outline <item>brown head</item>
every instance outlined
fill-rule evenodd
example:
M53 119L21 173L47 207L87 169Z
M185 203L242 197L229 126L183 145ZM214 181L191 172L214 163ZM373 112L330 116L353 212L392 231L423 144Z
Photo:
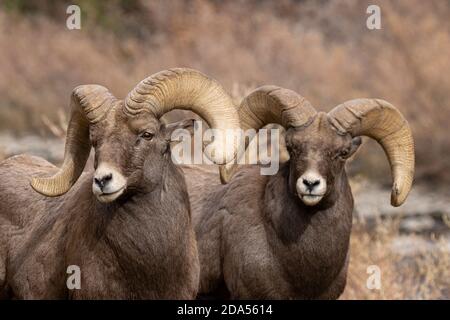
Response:
M274 86L263 86L250 94L244 99L239 110L241 125L244 130L251 128L258 130L269 123L280 123L285 129L285 150L280 150L281 154L280 158L289 161L289 184L291 191L299 197L305 205L313 206L321 202L327 195L339 190L336 185L337 179L344 172L346 160L355 153L361 143L361 136L367 136L377 141L383 148L389 160L393 176L393 184L391 202L392 206L399 206L404 202L410 190L414 173L414 147L412 135L407 122L396 108L387 102L379 99L354 99L338 106L328 113L317 112L308 101L293 91ZM230 180L236 169L235 165L221 166L221 172L226 181Z
M92 146L95 152L95 171L92 184L93 192L99 201L107 203L115 200L128 191L147 190L160 183L164 167L170 160L170 139L172 131L177 128L190 125L189 121L182 122L178 125L167 125L159 119L166 113L174 109L190 110L201 116L211 128L216 129L219 133L229 129L239 129L238 115L230 97L217 82L194 70L181 68L163 71L144 79L129 93L125 100L118 100L104 87L96 85L83 85L74 89L71 100L71 116L67 133L65 155L63 165L56 175L48 178L34 177L31 184L36 191L47 196L60 196L69 191L82 173ZM222 164L227 159L234 157L236 145L224 146L221 139L216 139L210 146L211 153L206 155L215 163Z
M285 136L286 148L290 158L289 167L290 165L289 184L291 191L295 194L307 205L315 205L333 191L337 189L335 185L337 178L341 176L345 167L345 162L358 148L361 142L361 138L357 137L353 138L348 134L343 135L337 134L332 126L326 113L321 112L313 116L310 124L298 127L292 127L288 129Z

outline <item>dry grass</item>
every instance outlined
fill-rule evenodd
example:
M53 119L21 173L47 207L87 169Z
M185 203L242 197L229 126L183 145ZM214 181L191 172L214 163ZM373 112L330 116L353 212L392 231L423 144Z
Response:
M83 11L83 30L71 32L65 28L65 10L67 3L42 0L37 4L15 0L7 0L0 14L0 130L8 130L20 134L26 132L50 133L43 126L42 115L53 121L58 120L57 110L66 106L71 89L81 83L100 83L108 87L118 96L123 97L140 79L159 70L175 66L188 66L199 69L221 81L232 92L237 83L246 88L272 83L299 91L321 109L327 110L346 99L362 96L381 97L396 104L411 122L417 145L418 178L439 181L448 175L450 163L450 140L446 128L450 113L450 77L450 61L446 54L450 49L449 3L441 1L376 1L382 8L382 31L370 31L365 28L367 1L346 0L342 1L294 1L264 2L244 1L223 2L201 0L189 1L114 1L110 2L78 1ZM373 178L380 176L379 171L388 172L380 150L369 147L362 150L360 169Z
M226 2L199 0L189 1L72 1L80 4L84 14L82 31L70 31L65 28L65 9L69 1L42 0L37 2L7 0L0 7L0 129L22 134L26 132L50 134L43 126L42 114L54 122L58 120L57 110L66 107L71 88L83 83L100 83L110 88L117 96L122 97L142 78L159 70L176 66L187 66L199 69L221 81L232 92L238 82L242 88L250 88L271 83L297 90L313 102L320 109L326 110L347 99L364 96L385 98L398 106L411 123L417 146L417 178L429 181L450 181L450 139L447 133L447 123L450 117L450 77L450 61L446 53L450 51L450 3L442 1L377 1L382 10L382 31L369 31L365 26L367 1L348 0L338 1L240 1ZM380 149L371 146L361 151L359 170L372 178L383 177L383 182L389 182L387 165Z
M349 269L347 286L341 299L450 299L450 251L448 239L433 236L427 237L416 235L400 235L398 229L398 221L379 221L374 229L370 228L363 222L356 223L351 238L351 257ZM367 277L368 279L367 266L376 265L381 269L381 290L369 290L366 285ZM416 253L411 255L406 255L394 250L394 244L402 237L406 237L410 247L414 249Z

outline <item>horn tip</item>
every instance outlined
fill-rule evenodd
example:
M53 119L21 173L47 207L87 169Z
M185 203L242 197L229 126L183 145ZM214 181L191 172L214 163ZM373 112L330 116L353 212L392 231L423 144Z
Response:
M66 193L67 191L62 190L58 190L54 187L52 191L48 186L48 179L42 178L33 177L30 182L30 184L33 190L42 195L49 197L55 197L60 196Z
M411 188L409 188L405 190L405 188L400 188L397 183L394 183L393 188L392 186L391 201L391 205L394 207L398 207L402 205L405 201L409 193L410 189Z
M394 207L398 207L402 205L404 203L400 201L399 201L398 197L397 197L393 195L391 197L391 205Z
M220 180L222 184L227 184L230 182L233 175L232 172L232 170L228 170L226 166L227 165L221 165L219 166Z

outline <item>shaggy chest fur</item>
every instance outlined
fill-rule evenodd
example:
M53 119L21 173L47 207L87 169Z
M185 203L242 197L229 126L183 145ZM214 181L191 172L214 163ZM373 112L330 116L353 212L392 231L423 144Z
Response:
M269 179L265 190L264 205L261 209L265 216L266 229L269 245L274 255L280 262L280 266L287 281L290 284L293 296L307 298L319 297L333 282L344 267L347 256L352 220L353 203L351 193L345 179L342 183L341 191L332 205L325 207L308 207L302 204L298 197L290 193L286 187L286 178L280 175Z
M185 262L193 259L189 246L190 236L189 231L182 232L179 225L189 226L188 212L172 212L167 215L155 208L155 203L145 203L140 198L139 202L145 204L140 209L130 208L126 205L115 208L100 217L94 213L84 217L78 216L79 221L74 221L68 231L69 235L66 248L67 264L79 265L83 271L82 284L83 290L72 292L74 298L92 298L100 296L106 296L116 298L139 299L151 299L175 296L174 283L182 283L191 270L186 270ZM177 266L173 270L168 266Z

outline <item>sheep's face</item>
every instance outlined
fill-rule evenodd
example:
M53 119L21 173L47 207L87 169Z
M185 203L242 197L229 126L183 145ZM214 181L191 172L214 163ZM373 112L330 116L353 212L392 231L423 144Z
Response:
M110 203L127 193L148 192L160 183L165 167L170 159L170 136L172 131L179 126L173 125L167 126L151 115L144 114L131 118L126 116L121 110L117 109L110 112L104 120L90 127L90 139L95 151L95 171L93 179L93 193L101 203Z
M318 113L311 124L305 127L293 128L289 128L286 133L286 147L290 157L290 166L289 183L291 191L299 197L305 205L310 206L316 205L336 188L336 178L341 174L344 169L345 162L358 148L361 142L360 138L353 139L348 135L339 135L329 124L326 113Z

